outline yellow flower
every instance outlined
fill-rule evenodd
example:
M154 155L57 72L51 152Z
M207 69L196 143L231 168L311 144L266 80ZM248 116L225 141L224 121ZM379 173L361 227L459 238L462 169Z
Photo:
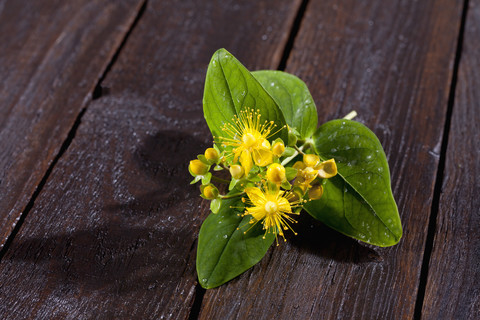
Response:
M296 235L289 223L296 223L296 220L289 216L291 214L300 214L292 211L292 208L299 207L303 202L303 200L291 201L294 196L292 193L286 192L277 188L270 189L269 185L262 188L252 187L245 188L245 191L248 197L243 200L250 206L246 208L244 215L251 215L253 219L249 223L254 225L261 220L265 231L264 238L267 233L274 233L277 240L277 234L281 236L285 239L283 230L287 230L290 229Z
M277 132L271 133L275 125L273 121L260 123L261 116L258 111L250 110L244 110L240 111L239 116L235 116L232 123L226 123L221 130L227 135L223 137L219 137L224 147L233 147L232 151L234 156L233 163L235 163L239 160L247 175L252 168L254 163L259 166L263 167L273 162L273 155L270 143L267 139Z
M311 187L310 183L317 177L324 179L331 178L337 174L337 167L334 159L329 160L321 162L317 155L308 154L303 157L304 162L299 162L295 163L293 167L298 170L297 177L295 183L295 185L305 190Z

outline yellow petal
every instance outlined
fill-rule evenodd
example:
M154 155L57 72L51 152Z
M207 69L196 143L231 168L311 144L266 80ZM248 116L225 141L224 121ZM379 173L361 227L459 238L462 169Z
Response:
M325 178L327 179L332 177L336 175L337 173L337 167L334 159L330 159L330 160L322 162L318 167L318 176L321 178Z
M248 215L249 214L256 220L261 220L265 218L266 214L264 207L251 207L247 208Z
M245 175L248 175L253 166L252 158L250 152L247 150L245 150L241 153L240 158L240 162L245 171Z
M320 199L323 194L323 186L321 185L316 185L309 189L308 192L309 197L311 200L315 200Z
M244 189L251 202L257 207L263 207L267 200L266 199L265 195L259 188L253 187L248 187Z
M291 213L291 207L289 202L286 198L282 197L277 200L277 203L279 211L286 213Z
M273 154L269 149L265 148L260 148L262 149L258 149L254 150L253 154L253 158L255 162L255 164L262 167L267 165L273 162Z

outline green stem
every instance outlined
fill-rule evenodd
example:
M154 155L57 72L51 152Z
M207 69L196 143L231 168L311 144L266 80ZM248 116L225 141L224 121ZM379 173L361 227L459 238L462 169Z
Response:
M212 175L212 179L218 182L226 184L230 184L230 181L223 179L217 177Z
M302 154L304 152L302 151L305 145L303 145L298 148L297 146L294 146L295 150L296 149L295 153L291 156L284 159L281 163L282 166L284 166L294 159L299 153L299 150Z
M244 192L240 192L242 193L238 193L229 195L223 195L225 196L220 195L219 197L222 199L229 199L245 195L246 193Z

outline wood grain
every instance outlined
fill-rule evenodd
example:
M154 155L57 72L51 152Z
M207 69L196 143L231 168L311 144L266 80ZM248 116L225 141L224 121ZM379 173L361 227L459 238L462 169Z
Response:
M2 1L0 8L0 151L0 248L3 246L53 160L59 151L78 115L89 100L94 88L136 16L142 1L88 1L76 0L72 1Z
M189 186L188 161L204 150L212 140L202 114L202 95L206 68L213 52L224 46L252 69L277 67L300 1L270 1L249 2L215 1L202 3L197 1L149 1L142 17L126 42L124 48L102 85L105 95L91 104L85 114L70 147L58 162L0 265L0 318L102 318L113 319L124 318L155 319L188 317L196 293L195 248L199 226L208 212L208 204L200 199L198 186Z
M355 109L359 114L356 120L363 122L377 134L385 149L391 170L393 192L397 201L404 228L404 237L398 245L384 249L367 246L345 237L315 222L307 215L303 215L296 229L300 234L271 251L258 266L226 285L206 292L200 315L201 319L407 319L413 318L435 182L457 40L461 18L462 3L449 1L311 1L308 5L286 70L303 78L311 90L319 112L319 122L341 117Z
M433 251L430 259L427 285L423 308L422 319L480 319L480 199L476 194L480 187L480 107L480 93L478 89L480 85L480 45L478 41L480 37L480 1L470 1L460 64L447 151L443 185L440 200Z

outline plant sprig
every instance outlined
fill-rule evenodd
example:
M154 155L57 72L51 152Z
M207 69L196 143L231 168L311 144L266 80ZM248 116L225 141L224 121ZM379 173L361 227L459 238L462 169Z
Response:
M348 236L378 246L390 246L398 243L402 235L402 228L396 204L391 191L389 169L382 146L373 132L363 125L352 120L357 112L351 112L343 119L330 121L317 128L317 109L305 83L293 75L284 72L267 70L250 72L226 50L220 48L212 57L207 72L203 102L205 118L215 140L213 146L190 162L189 170L194 178L193 183L201 183L200 192L203 198L211 201L211 213L201 226L197 254L197 271L200 284L205 288L214 288L234 278L261 260L272 243L295 233L296 216L305 211L328 226ZM213 175L212 171L228 171L229 180ZM229 185L227 194L221 194L215 183Z

